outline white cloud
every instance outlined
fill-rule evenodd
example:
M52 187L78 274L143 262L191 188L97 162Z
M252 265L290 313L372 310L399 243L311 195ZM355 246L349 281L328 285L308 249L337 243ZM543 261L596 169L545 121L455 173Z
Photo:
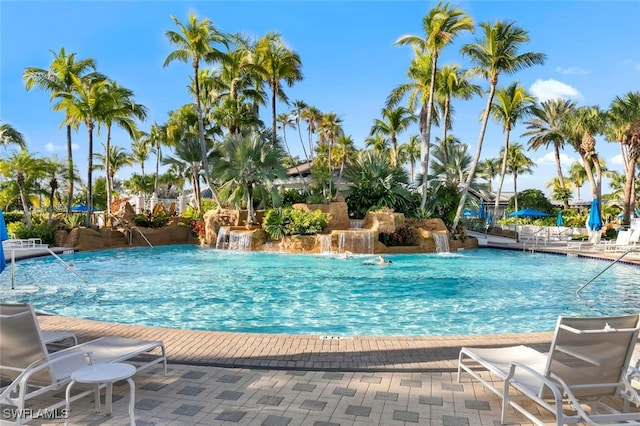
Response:
M553 79L543 80L537 79L530 88L530 92L541 101L560 98L565 99L579 99L583 97L576 89L564 83Z
M53 152L66 151L67 148L66 145L56 145L52 143L47 143L45 146L45 150L49 152ZM73 144L72 142L72 150L75 151L79 149L79 145L77 144Z
M542 157L536 160L535 161L538 166L552 165L555 167L556 162L555 160L555 156L553 152L549 152ZM566 154L561 152L560 155L561 168L565 169L571 165L575 160Z
M624 167L624 160L621 153L617 155L612 157L610 161L611 164L618 165L623 165Z
M623 65L628 65L632 66L635 70L640 71L640 62L636 62L630 59L627 59L622 62Z
M573 75L583 75L588 74L591 72L589 70L585 70L577 67L570 67L566 68L558 67L557 66L556 71L562 74Z

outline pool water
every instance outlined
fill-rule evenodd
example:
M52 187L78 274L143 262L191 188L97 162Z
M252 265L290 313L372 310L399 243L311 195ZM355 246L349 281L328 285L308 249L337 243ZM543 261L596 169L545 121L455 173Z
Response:
M575 292L582 284L603 269L608 263L571 257L482 248L450 254L388 255L392 263L387 265L370 264L374 256L355 256L346 260L335 256L226 251L183 245L118 249L70 254L61 256L88 284L53 258L41 258L18 262L15 271L16 290L10 289L10 266L0 277L0 301L33 303L36 309L67 316L121 323L187 329L266 333L313 334L339 336L370 335L461 335L487 333L514 333L552 330L558 315L612 315L638 312L640 308L640 291L637 286L638 267L616 264L576 297Z

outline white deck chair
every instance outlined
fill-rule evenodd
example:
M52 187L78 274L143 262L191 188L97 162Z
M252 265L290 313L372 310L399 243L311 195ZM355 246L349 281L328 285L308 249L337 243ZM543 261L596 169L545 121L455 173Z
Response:
M624 230L620 230L617 235L616 240L603 241L593 246L593 250L601 250L613 252L620 251L620 250L625 251L629 245L632 233L632 231L626 229Z
M127 362L136 362L137 372L159 363L163 363L165 376L167 372L165 347L161 341L146 341L112 336L100 338L55 352L49 353L46 346L34 312L32 308L16 313L0 304L0 379L9 384L0 389L0 403L13 407L18 411L25 409L25 402L42 394L59 389L69 383L71 373L79 368L94 363ZM18 416L13 419L2 419L2 424L21 424L28 420ZM94 392L92 389L73 396L71 400L75 400ZM65 405L65 400L61 401L45 409L55 409Z
M525 346L498 348L462 348L459 356L458 381L460 381L462 371L466 371L502 399L502 423L506 422L509 405L538 425L544 424L536 416L536 404L524 406L520 400L531 400L555 415L557 425L585 422L591 424L640 424L640 412L621 412L606 404L606 399L621 397L624 407L628 407L627 400L637 404L639 396L627 380L629 363L637 340L639 328L639 315L592 318L559 318L549 354L544 354ZM497 378L503 385L499 387L493 382L480 376L481 371L488 371L493 379Z
M42 339L45 345L56 343L59 344L68 340L73 340L73 345L77 345L78 343L76 335L74 333L65 331L47 331L41 330ZM33 310L32 306L28 304L0 304L0 312L4 315L10 315Z

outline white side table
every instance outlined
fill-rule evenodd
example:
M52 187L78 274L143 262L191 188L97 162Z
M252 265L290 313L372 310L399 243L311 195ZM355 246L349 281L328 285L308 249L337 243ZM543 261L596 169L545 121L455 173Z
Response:
M65 395L67 418L64 425L67 425L70 414L70 392L74 383L96 384L96 409L100 413L100 384L106 384L106 393L105 398L106 414L111 414L112 408L112 393L113 383L120 380L125 380L129 383L130 393L129 416L131 425L135 426L135 417L134 413L135 401L135 386L134 381L130 378L135 374L136 369L133 365L124 363L105 363L86 366L74 371L71 375L71 381L67 386Z

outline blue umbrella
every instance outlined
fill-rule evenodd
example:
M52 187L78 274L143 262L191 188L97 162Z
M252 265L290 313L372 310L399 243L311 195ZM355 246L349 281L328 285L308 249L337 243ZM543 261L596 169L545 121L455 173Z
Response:
M9 239L3 212L0 208L0 241L4 241ZM6 263L4 251L2 246L0 243L0 273L6 268Z
M82 204L73 206L72 205L71 212L86 212L88 211L88 207L86 205ZM95 208L92 208L92 212L95 211Z
M484 218L485 216L485 204L483 199L481 199L479 212L479 216L480 218Z
M507 214L508 217L546 217L550 215L547 213L532 209L526 208L521 210L520 210Z
M558 211L557 219L556 224L559 227L563 227L564 225L562 213L561 211Z
M592 202L591 206L588 220L587 224L590 230L598 231L602 229L603 221L602 223L600 208L597 197L595 197Z
M487 222L488 224L492 224L493 222L493 215L491 211L489 211L487 217Z

